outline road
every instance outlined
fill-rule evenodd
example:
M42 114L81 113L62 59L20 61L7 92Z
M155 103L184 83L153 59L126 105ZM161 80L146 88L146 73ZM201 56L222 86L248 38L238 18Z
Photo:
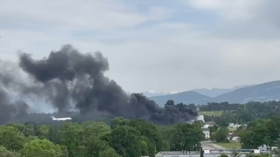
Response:
M202 143L202 147L204 150L211 149L227 149L225 148L220 146L214 143L208 142L204 142Z

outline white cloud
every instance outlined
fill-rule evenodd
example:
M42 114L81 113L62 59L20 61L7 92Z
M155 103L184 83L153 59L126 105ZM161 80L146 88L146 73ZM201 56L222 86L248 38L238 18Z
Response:
M195 8L200 9L216 11L223 17L227 19L236 20L251 20L257 14L259 10L257 10L267 0L192 0L188 1L188 3Z
M31 21L35 24L38 23L42 23L43 28L45 23L49 28L47 29L54 29L61 28L58 30L68 30L66 29L75 30L86 29L101 30L114 29L118 27L131 27L143 23L151 21L155 21L167 18L171 16L171 10L166 10L161 7L153 7L149 8L147 12L142 13L135 7L131 5L128 5L121 0L110 1L106 0L102 1L98 0L78 0L51 0L47 1L43 0L25 0L23 4L21 0L0 0L0 4L5 4L0 6L0 15L4 15L12 20L14 20L21 22L16 24L20 26L23 24L28 25L25 23L21 23L25 20Z

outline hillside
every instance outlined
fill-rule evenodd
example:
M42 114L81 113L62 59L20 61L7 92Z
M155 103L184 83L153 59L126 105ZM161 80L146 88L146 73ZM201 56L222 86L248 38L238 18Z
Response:
M245 103L251 101L259 101L261 102L275 100L280 100L280 81L272 81L274 82L269 82L257 85L241 88L233 91L216 97L208 100L206 101L211 102L222 102L226 101L230 103Z
M210 97L203 95L193 91L186 91L188 92L184 92L173 94L172 94L161 96L150 97L149 99L153 100L160 106L164 106L165 103L169 100L174 100L175 103L181 103L181 102L185 104L189 104L198 102L209 99Z
M199 104L206 104L209 102L219 102L240 103L246 103L252 101L257 101L262 102L274 100L280 100L280 81L272 81L274 82L269 82L256 85L247 86L239 87L241 88L236 87L236 90L217 96L212 98L199 93L200 92L190 91L173 94L170 94L162 96L149 97L161 106L165 104L167 100L174 100L175 103L179 103L181 102L187 104L192 104L190 103Z
M155 92L147 91L142 93L147 97L151 97L160 96L171 94L173 93L170 92Z
M211 97L215 97L232 91L235 89L220 89L216 88L210 89L203 88L201 89L194 89L190 91L194 91L203 95Z
M236 86L232 88L224 89L217 88L209 89L204 88L200 89L194 89L190 91L194 91L203 95L205 95L211 97L216 97L221 95L224 94L228 93L241 88L252 86L253 85L244 85L240 86Z

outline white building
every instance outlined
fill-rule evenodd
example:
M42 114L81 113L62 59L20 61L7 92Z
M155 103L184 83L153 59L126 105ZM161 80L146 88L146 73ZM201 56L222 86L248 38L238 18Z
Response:
M211 135L210 137L210 129L208 128L202 128L203 132L205 136L205 139L210 139Z
M229 123L228 128L236 128L236 129L242 126L242 125L239 124Z
M235 133L230 133L227 139L231 141L235 141L236 142L240 140L240 137Z
M270 152L270 146L269 146L265 144L264 144L260 146L259 149L261 153L266 153Z
M228 128L230 132L234 132L235 131L240 127L242 126L242 125L231 123L229 123Z
M211 127L207 124L205 124L202 128L203 134L205 135L205 139L210 139L211 135L210 137L210 131L209 127Z
M154 156L157 157L200 157L200 152L191 152L175 151L169 151L171 152L166 151L164 152L160 152ZM231 152L220 152L220 150L216 151L217 152L212 152L209 150L204 150L204 156L207 157L218 157L223 153L224 153L229 156L230 156ZM240 157L246 157L246 154L244 153L240 153Z
M212 127L216 125L215 122L211 121L207 122L205 122L204 125L208 125L208 127Z
M204 123L205 122L204 117L204 115L199 115L196 117L196 121L202 121Z

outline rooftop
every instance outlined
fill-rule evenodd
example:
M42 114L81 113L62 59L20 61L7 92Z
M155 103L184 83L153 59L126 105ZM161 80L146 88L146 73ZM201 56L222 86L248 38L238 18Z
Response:
M162 151L164 152L160 152L156 155L177 155L192 154L200 154L200 152L198 151L193 151L189 152L185 151Z

